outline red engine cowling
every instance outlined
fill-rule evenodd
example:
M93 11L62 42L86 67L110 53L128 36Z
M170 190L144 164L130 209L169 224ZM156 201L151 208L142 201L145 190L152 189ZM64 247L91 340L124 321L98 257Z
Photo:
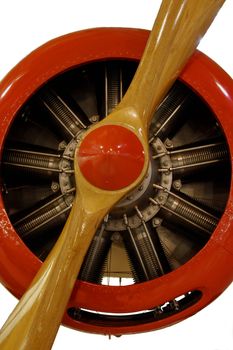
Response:
M63 320L66 325L84 331L114 335L154 330L177 322L195 313L216 298L231 282L233 277L232 190L231 165L233 141L233 100L233 84L231 78L218 66L202 53L196 52L190 60L182 74L155 113L150 132L151 161L148 173L142 185L116 206L97 232L86 258ZM78 135L84 132L87 127L105 117L116 106L129 85L148 38L148 31L131 29L108 29L104 28L78 32L55 39L36 50L17 65L0 84L0 108L1 178L2 186L0 219L0 275L3 284L18 298L22 295L55 242L69 213L75 190L73 175L72 158Z

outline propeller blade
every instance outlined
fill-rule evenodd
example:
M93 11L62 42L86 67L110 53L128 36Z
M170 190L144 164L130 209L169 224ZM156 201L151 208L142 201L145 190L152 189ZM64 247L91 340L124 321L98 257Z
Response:
M0 334L0 349L50 349L52 345L63 316L69 298L83 262L86 253L98 226L111 207L125 194L126 190L118 191L105 191L92 187L82 176L79 170L77 170L77 155L75 158L75 167L76 181L79 185L70 214L61 234L55 246L43 264L27 291L21 299L3 327Z
M155 110L163 99L177 78L212 22L225 0L163 0L151 33L138 68L128 90L120 104L116 108L120 110L131 107L140 117L148 129Z
M92 238L100 222L114 204L141 182L147 170L148 164L148 129L153 113L177 77L221 6L224 0L164 0L161 7L142 59L134 79L128 91L119 106L104 120L91 128L85 135L76 153L75 162L75 175L78 188L71 213L59 239L29 288L3 327L0 337L0 346L2 350L14 349L25 350L50 349L57 332L75 281ZM127 145L127 157L125 161L125 153L120 150L123 144L116 143L118 138L111 144L114 133L121 134ZM126 182L122 183L118 172L114 175L115 166L119 168L118 160L113 157L119 153L120 171L122 166L128 177ZM108 149L103 157L101 139L96 151L95 139L103 133ZM97 172L92 176L88 167L96 164L97 159ZM138 147L138 155L141 161L141 156L144 151L143 161L138 162L134 146ZM78 165L77 155L83 147L84 153ZM86 181L86 169L90 176ZM94 184L96 175L100 176ZM129 140L133 139L133 147ZM114 154L109 153L113 148Z

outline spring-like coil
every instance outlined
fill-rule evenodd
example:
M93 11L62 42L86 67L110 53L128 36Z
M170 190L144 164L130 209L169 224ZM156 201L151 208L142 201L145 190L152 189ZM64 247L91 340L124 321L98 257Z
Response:
M95 283L101 283L103 275L103 270L104 266L111 244L111 236L108 232L104 230L104 224L101 229L97 231L92 241L83 263L81 270L80 269L79 279L90 282Z
M132 267L132 271L136 282L141 282L155 278L160 276L165 273L170 271L170 266L166 257L162 246L158 236L156 232L149 229L143 225L135 229L129 228L123 236L125 245Z
M70 209L62 195L59 197L54 199L43 205L29 214L13 223L17 231L22 238L28 238L35 231L40 228L41 229L50 223L54 220L54 224L57 225L59 222L64 223L64 218L62 215L70 210Z
M159 137L163 139L168 136L169 133L172 128L174 123L177 123L182 116L182 111L185 107L187 103L191 103L192 99L190 93L185 86L177 81L172 88L155 113L155 117L154 118L155 122L152 122L151 129L153 131L153 135Z
M54 118L53 119L56 123L59 128L65 135L65 136L74 137L80 130L84 126L81 121L66 104L54 91L50 89L46 89L42 95L41 93L41 98L42 102L47 109Z
M192 166L192 170L206 164L208 166L212 163L227 160L228 158L228 152L227 147L225 143L217 143L213 144L196 147L191 147L183 150L177 151L171 151L171 159L172 163L173 171L181 171L183 166L184 167Z
M201 203L196 203L189 197L182 194L182 197L175 194L170 193L165 204L164 203L163 209L165 209L165 218L167 215L166 211L168 211L168 214L172 215L179 220L181 220L187 223L188 227L192 226L193 228L197 228L210 234L211 234L217 225L219 219L213 215L202 207Z
M59 172L59 163L60 159L55 155L43 153L29 151L17 149L9 149L5 148L3 153L3 157L2 161L5 168L10 169L20 168L21 171L31 172L35 172L39 175L44 176L50 176L55 173Z
M106 65L105 72L105 116L106 116L112 112L112 111L122 99L122 73L119 65L117 64L112 64L110 65Z

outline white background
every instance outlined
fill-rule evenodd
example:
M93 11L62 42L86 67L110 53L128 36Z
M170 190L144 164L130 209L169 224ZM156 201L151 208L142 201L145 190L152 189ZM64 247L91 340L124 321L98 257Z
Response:
M38 1L22 0L0 0L0 80L15 64L31 51L48 40L60 35L85 28L107 26L118 27L135 27L151 29L155 16L161 2L160 0L80 0L42 0ZM111 349L119 349L124 350L129 349L140 350L146 347L162 350L172 349L177 350L233 350L233 283L217 300L196 315L183 322L163 330L143 334L123 336L119 338L112 337L110 341L107 337L81 333L61 326L52 350L79 349L82 343L86 349L104 350ZM233 44L232 40L233 22L233 0L227 0L215 21L202 41L199 48L221 65L229 74L233 77ZM17 301L0 285L0 325L2 325Z

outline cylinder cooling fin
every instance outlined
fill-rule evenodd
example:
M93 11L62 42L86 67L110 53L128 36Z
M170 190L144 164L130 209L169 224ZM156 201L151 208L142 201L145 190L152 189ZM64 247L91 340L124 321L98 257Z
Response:
M148 171L141 184L118 203L104 219L97 231L86 256L64 318L64 324L80 330L108 334L121 334L145 331L170 325L191 315L209 303L225 289L233 278L232 266L233 258L231 162L233 141L231 131L233 124L233 82L213 61L197 51L155 112L150 128L149 142L150 158ZM148 35L148 31L124 29L96 29L71 34L54 40L43 46L23 60L5 79L0 85L1 163L1 201L0 256L1 262L0 275L3 283L17 298L22 295L36 272L56 242L70 212L76 189L73 164L74 152L81 137L92 126L107 116L121 100L132 79L145 45Z

